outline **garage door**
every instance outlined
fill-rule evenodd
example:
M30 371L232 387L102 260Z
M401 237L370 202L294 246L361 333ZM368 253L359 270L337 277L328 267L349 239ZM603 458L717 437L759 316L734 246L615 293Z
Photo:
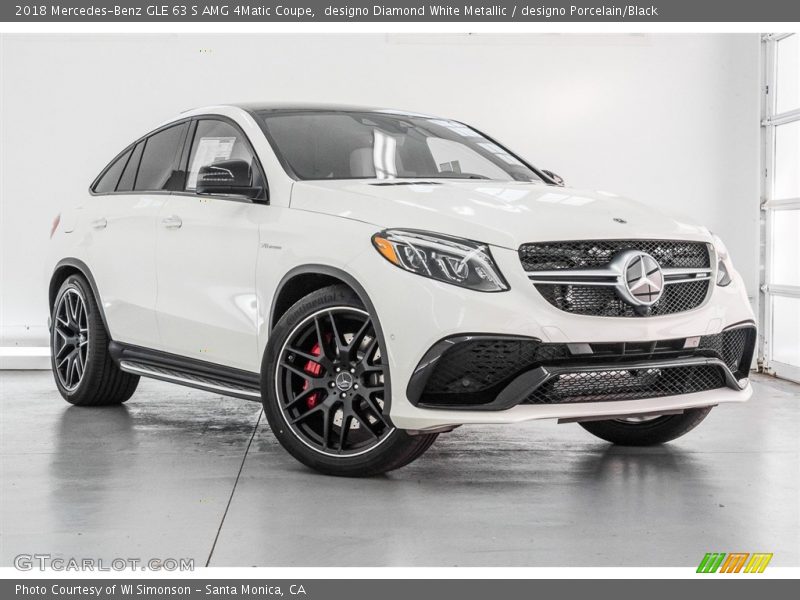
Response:
M763 250L765 267L762 284L762 358L766 370L795 381L800 381L800 34L771 34L764 37L765 62L764 117L762 121L765 163L763 197L765 245Z

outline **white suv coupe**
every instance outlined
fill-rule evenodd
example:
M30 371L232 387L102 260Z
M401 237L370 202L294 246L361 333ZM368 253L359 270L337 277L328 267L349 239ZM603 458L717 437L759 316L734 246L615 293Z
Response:
M697 425L716 404L745 401L752 395L748 377L755 341L754 319L741 281L722 242L703 227L673 219L643 205L613 195L566 188L556 174L537 169L484 134L460 122L400 111L300 105L213 106L186 112L126 147L54 222L48 272L53 373L64 399L80 406L119 404L131 398L141 375L262 403L274 435L293 456L310 467L334 475L366 476L398 468L418 458L440 434L463 424L518 422L540 418L579 423L592 434L616 444L649 445L676 439Z

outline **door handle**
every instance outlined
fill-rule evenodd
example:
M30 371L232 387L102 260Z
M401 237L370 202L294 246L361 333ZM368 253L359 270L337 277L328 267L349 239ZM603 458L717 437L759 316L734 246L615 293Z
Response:
M171 229L178 229L182 226L182 222L181 218L176 215L171 215L162 219L162 223L166 228Z
M91 222L91 226L96 229L101 229L106 228L107 224L107 220L105 217L101 217L97 219L96 219Z

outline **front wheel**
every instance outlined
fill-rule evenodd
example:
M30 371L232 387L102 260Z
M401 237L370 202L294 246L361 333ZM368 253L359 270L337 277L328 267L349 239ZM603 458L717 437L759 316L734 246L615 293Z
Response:
M421 456L436 439L436 434L411 435L394 427L388 417L389 395L389 372L384 350L372 317L354 292L346 286L336 285L313 292L293 305L280 320L271 334L266 352L262 376L262 395L265 412L272 431L284 448L303 464L329 475L358 477L375 475L399 468Z
M684 435L693 429L709 414L712 406L687 410L680 414L648 417L633 417L622 419L580 422L583 428L599 438L618 445L631 446L647 446L661 444L668 442Z

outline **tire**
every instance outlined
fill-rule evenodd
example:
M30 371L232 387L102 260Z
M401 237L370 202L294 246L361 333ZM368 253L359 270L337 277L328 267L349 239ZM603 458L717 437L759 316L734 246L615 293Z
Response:
M648 446L661 444L671 441L684 435L696 427L711 412L712 406L702 408L690 409L676 415L663 415L651 419L639 421L629 420L615 420L589 421L579 423L584 429L596 436L611 443L624 446Z
M82 275L71 275L64 282L58 291L52 311L52 320L50 336L51 364L57 388L65 401L78 406L104 406L121 404L130 398L138 385L139 377L120 370L109 354L108 347L110 339L105 327L93 291Z
M437 434L411 435L394 427L383 411L389 404L389 374L373 319L355 293L345 285L334 285L315 291L295 303L278 322L269 338L262 368L262 399L267 420L276 438L289 453L306 466L329 475L351 477L364 477L378 475L407 465L423 454L437 438Z

